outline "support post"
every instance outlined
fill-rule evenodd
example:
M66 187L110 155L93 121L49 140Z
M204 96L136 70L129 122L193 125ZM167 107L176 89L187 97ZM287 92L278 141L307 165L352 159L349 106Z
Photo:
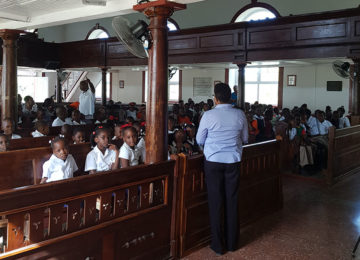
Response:
M59 75L62 72L59 70L57 70L57 74L56 89L56 102L58 103L62 103L62 90L61 79Z
M109 69L105 68L100 69L102 70L102 87L101 102L104 107L106 104L106 95L107 79L107 70Z
M239 63L238 65L237 63L238 69L238 77L237 94L237 106L243 109L245 109L245 71L246 63Z
M1 101L1 119L3 120L6 118L11 118L16 125L18 121L18 109L17 86L17 40L19 36L23 31L17 30L8 30L4 29L0 31L0 36L3 41L2 49L3 47L3 60L1 90L2 90Z
M152 38L152 45L149 51L148 70L149 79L147 100L146 117L146 158L145 163L150 164L166 160L168 156L168 140L167 134L168 98L168 38L167 19L173 14L174 10L178 10L185 9L185 5L180 4L173 2L169 2L166 0L160 0L134 6L133 9L144 13L150 20L149 28Z
M353 82L352 95L352 115L360 116L360 58L355 58L354 60L353 58L354 64Z

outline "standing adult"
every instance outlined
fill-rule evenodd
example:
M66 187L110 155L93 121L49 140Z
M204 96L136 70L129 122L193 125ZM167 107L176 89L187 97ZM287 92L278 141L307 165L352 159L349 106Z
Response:
M218 254L222 254L227 251L233 251L237 249L238 223L238 195L240 162L242 154L242 144L248 142L248 129L246 117L243 111L232 107L231 102L231 91L229 85L222 83L218 83L214 89L214 100L217 107L204 113L201 119L196 139L199 145L204 145L204 151L205 159L204 166L208 195L208 201L212 239L211 240L211 248ZM222 216L224 216L224 233L221 229Z
M80 90L82 91L79 97L79 109L80 113L84 115L85 119L89 120L93 119L93 115L95 111L95 89L93 83L88 79L87 79L80 82Z

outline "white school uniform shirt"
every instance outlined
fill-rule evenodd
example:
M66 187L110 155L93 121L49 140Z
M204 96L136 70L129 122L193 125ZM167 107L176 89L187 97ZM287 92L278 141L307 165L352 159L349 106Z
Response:
M106 119L102 121L96 120L94 124L106 124L107 123L107 119Z
M21 136L16 134L12 134L11 139L21 139L22 137Z
M141 154L142 160L144 163L146 159L146 155L145 142L144 138L141 138L137 145L138 148L141 149Z
M73 124L70 118L66 118L65 121L63 121L58 117L53 121L52 126L53 127L66 125L65 124L71 125Z
M345 116L344 116L340 118L339 121L339 126L340 130L342 128L350 127L351 126L350 123L349 119Z
M124 143L120 149L119 156L119 158L121 158L129 160L129 166L134 166L139 164L139 161L142 154L142 148L139 148L136 144L133 150L129 145L127 145L124 141Z
M76 122L77 121L72 121L72 125L84 125L87 124L83 121L80 121L80 123Z
M74 177L73 176L73 173L77 171L78 169L77 165L72 155L70 154L69 154L66 159L65 161L56 157L55 155L52 155L49 160L44 163L43 168L43 173L42 178L47 178L47 182L56 181Z
M313 119L315 120L311 120L309 125L309 121L308 124L310 128L310 134L311 136L322 135L327 135L329 129L332 125L328 120L324 120L322 123L316 118Z
M137 111L136 110L132 111L128 110L126 111L127 117L132 117L135 121L137 119L137 115L136 117Z
M41 137L45 136L45 135L41 133L37 130L36 130L30 134L34 137Z
M95 111L95 95L91 90L90 88L85 92L82 91L79 97L79 112L86 116L93 116L93 115Z
M108 149L107 148L104 154L99 150L97 146L95 146L92 151L90 151L87 155L86 161L85 164L85 171L95 170L98 171L106 171L111 170L111 165L115 162L116 158L116 152L112 150Z

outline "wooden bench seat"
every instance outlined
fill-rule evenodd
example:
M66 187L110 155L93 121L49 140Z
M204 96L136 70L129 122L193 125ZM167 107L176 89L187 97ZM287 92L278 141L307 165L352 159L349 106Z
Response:
M1 164L0 173L0 190L8 189L41 183L40 182L42 175L42 166L45 161L49 159L52 154L51 146L45 147L4 152L0 152L0 160ZM80 170L79 169L79 174L83 173L87 153L91 150L90 143L83 143L85 144L70 145L70 152L74 157Z
M61 181L0 192L0 214L8 223L8 239L6 243L6 252L0 255L0 259L94 259L168 259L170 255L170 239L172 200L172 177L174 169L174 161L168 161L149 165L144 165L65 180Z
M172 254L178 257L182 257L209 243L210 239L210 231L208 211L208 205L205 178L203 171L204 156L200 155L189 157L181 154L173 157L177 161L174 182L174 188L173 223L175 223L173 229L172 238L175 242L172 250ZM244 146L243 156L241 164L240 174L239 205L239 215L240 227L243 227L254 222L256 220L282 208L282 185L280 167L280 142L276 140Z

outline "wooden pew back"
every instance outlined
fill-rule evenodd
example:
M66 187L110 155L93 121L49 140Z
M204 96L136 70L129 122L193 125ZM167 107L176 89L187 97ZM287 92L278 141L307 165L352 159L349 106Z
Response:
M19 139L14 139L10 140L9 149L9 150L13 150L28 149L40 147L46 147L50 146L50 140L54 138L54 136L46 136L42 137L39 137L35 138L31 137L27 137Z
M5 253L0 255L0 259L86 259L131 259L136 258L147 259L167 259L170 255L170 236L172 197L172 176L174 168L174 161L168 161L150 165L145 165L85 176L56 182L0 192L0 216L4 216L8 223L8 239Z
M335 129L335 127L331 127L329 130L329 139L328 160L328 164L326 173L327 175L327 182L330 186L343 178L358 171L360 168L360 125L342 129Z
M49 145L46 147L19 150L0 153L1 168L0 169L0 190L8 189L30 185L37 184L40 182L42 175L42 166L45 161L49 159L52 153L51 147ZM85 144L74 145L70 145L70 152L74 157L81 172L84 168L86 156L91 149L89 143L83 143Z
M173 226L172 240L176 241L172 249L173 256L182 257L209 243L210 239L210 231L208 211L208 205L205 178L203 167L204 156L200 155L189 157L181 154L173 157L177 162L177 172L175 172L174 185ZM240 227L245 226L266 215L282 208L282 187L280 167L280 142L276 140L244 146L242 161L240 165L239 214Z

